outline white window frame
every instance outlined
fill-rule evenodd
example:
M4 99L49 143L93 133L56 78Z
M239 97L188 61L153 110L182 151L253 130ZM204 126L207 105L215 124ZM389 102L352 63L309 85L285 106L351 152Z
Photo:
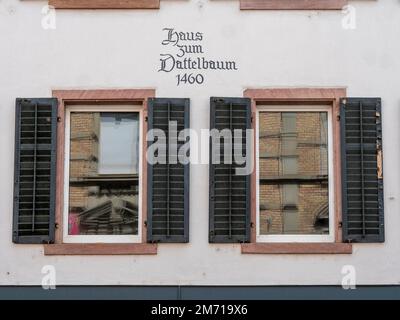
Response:
M332 106L326 105L265 105L257 106L256 117L256 185L256 242L287 243L306 243L335 242L335 203L334 199L335 195L334 168L333 129ZM328 130L328 190L329 212L329 235L288 235L284 234L280 235L260 235L260 201L259 192L260 188L259 177L259 112L327 112Z
M142 135L143 125L143 111L142 106L132 105L81 105L67 106L65 114L65 145L64 168L64 197L63 220L63 242L66 243L142 243L142 174L143 166L142 162L143 152L143 139ZM139 164L138 168L139 172L138 177L138 187L139 191L138 198L138 235L68 235L69 203L69 190L70 156L70 138L71 112L137 112L139 115Z

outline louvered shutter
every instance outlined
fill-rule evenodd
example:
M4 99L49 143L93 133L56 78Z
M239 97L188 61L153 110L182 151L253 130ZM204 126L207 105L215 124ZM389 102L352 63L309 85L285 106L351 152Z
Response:
M233 156L232 163L228 164L224 163L224 140L221 138L220 153L220 164L213 162L212 139L210 137L209 208L209 242L214 243L225 243L250 242L250 175L240 175L236 174L236 169L245 165L237 164ZM211 97L210 102L211 107L210 124L210 129L216 129L220 131L228 128L232 133L232 138L231 151L234 146L242 148L242 155L246 155L246 129L251 129L251 103L249 98L223 98ZM233 139L235 129L242 129L242 137L241 146L236 143Z
M343 208L342 212L343 218L343 241L348 242L384 242L384 215L383 192L382 149L381 98L346 98L341 100L341 124L342 162Z
M51 98L41 98L37 99L16 99L15 150L14 205L13 228L13 242L30 244L49 243L54 242L55 222L56 151L57 129L57 99Z
M147 231L148 242L162 242L181 243L189 241L189 164L183 164L179 162L175 164L169 164L169 158L170 148L167 144L166 149L166 155L167 163L148 164L148 202ZM190 103L189 99L177 98L153 98L148 100L148 130L155 129L160 129L165 132L166 142L168 145L169 134L177 134L184 129L189 129L190 121L189 107ZM169 132L169 121L176 121L177 125L177 132ZM177 140L177 151L186 142ZM153 142L148 142L149 147Z

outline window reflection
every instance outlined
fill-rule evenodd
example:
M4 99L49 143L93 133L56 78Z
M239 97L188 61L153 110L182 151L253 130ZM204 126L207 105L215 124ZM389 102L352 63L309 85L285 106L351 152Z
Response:
M88 112L72 112L70 124L70 176L69 199L69 235L138 235L138 191L139 128L139 117L137 112L129 113L124 112L112 113Z
M277 234L329 234L328 153L328 137L327 112L259 112L259 167L260 235Z

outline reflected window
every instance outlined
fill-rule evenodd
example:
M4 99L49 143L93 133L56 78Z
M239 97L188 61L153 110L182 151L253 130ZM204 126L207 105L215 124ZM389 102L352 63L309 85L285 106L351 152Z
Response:
M130 113L101 113L100 116L99 169L99 174L138 174L138 169L138 115Z
M69 181L68 214L68 235L138 235L139 217L139 112L92 112L70 111L69 152Z

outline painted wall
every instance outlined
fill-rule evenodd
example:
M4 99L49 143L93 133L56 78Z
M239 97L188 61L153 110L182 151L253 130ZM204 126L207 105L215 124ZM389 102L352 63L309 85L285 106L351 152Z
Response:
M296 285L341 284L341 268L348 264L356 266L358 284L398 284L400 280L400 201L399 188L400 170L399 119L400 95L398 90L400 69L400 4L399 0L355 1L351 3L356 8L357 26L356 30L347 30L342 27L343 16L340 11L326 12L311 11L299 12L255 11L240 11L238 1L176 0L161 0L161 10L71 11L57 11L57 30L44 30L41 25L43 1L0 0L0 144L2 152L0 164L0 285L32 285L41 283L41 270L44 265L55 265L57 272L57 284L84 285L128 284L133 285ZM384 181L385 195L386 242L382 244L355 244L353 255L241 255L239 245L208 244L208 165L193 165L191 171L190 243L180 245L160 244L157 256L93 256L45 257L41 245L15 245L11 243L14 136L14 106L16 97L47 97L54 88L156 88L158 97L191 97L191 127L197 130L209 127L209 96L242 96L243 90L249 87L303 87L346 86L349 96L380 96L383 100ZM176 72L159 73L159 55L166 49L160 44L166 34L161 30L166 27L204 33L203 47L207 57L219 60L236 60L238 71L204 71L205 81L203 85L176 85Z

